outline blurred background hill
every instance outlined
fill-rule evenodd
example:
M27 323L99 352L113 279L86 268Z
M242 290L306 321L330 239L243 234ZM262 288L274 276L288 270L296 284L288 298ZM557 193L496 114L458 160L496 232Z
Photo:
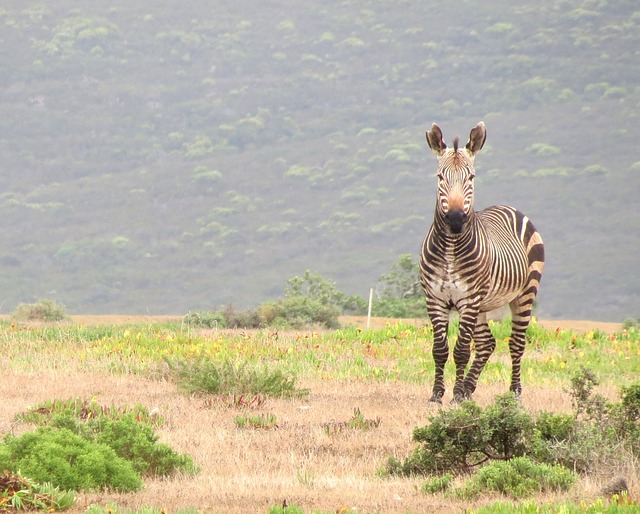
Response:
M640 316L639 243L640 139L640 4L635 0L542 0L469 2L326 0L317 2L132 0L31 2L6 0L0 8L0 212L3 226L0 254L1 313L11 312L18 303L47 297L65 304L70 313L174 314L225 304L250 307L282 294L287 279L310 268L334 280L341 291L364 296L401 253L417 253L432 218L435 199L435 157L428 151L424 134L435 120L449 142L458 134L465 143L471 128L482 118L489 129L486 147L477 157L476 208L498 203L514 205L531 217L546 242L547 263L538 302L538 317L614 321Z

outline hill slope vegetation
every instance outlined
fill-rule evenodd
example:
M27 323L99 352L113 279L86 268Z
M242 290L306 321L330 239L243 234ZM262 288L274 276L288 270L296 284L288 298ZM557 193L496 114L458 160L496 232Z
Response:
M229 303L248 308L281 294L287 279L310 268L334 279L342 291L363 295L403 252L417 252L433 213L435 160L426 147L424 132L436 120L448 141L458 134L465 142L470 128L483 118L488 128L488 144L477 159L477 208L496 203L512 204L530 216L545 239L548 260L539 298L539 316L620 321L640 312L636 257L640 209L637 202L640 162L636 133L640 102L640 8L635 1L492 1L482 5L395 1L378 4L352 0L329 0L311 5L283 0L209 3L165 0L150 5L131 1L30 3L8 0L0 10L0 149L2 156L0 211L4 226L0 257L4 313L19 303L47 296L65 304L71 313L179 313Z

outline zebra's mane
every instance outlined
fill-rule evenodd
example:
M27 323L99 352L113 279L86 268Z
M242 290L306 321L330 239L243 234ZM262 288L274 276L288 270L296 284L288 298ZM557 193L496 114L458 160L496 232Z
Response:
M459 145L459 138L460 137L456 136L453 141L454 153L457 153Z

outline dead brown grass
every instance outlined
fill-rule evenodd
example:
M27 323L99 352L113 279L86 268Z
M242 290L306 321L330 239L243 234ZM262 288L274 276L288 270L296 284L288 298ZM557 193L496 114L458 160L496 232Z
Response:
M169 512L188 507L219 513L262 512L286 499L310 511L314 509L333 512L343 507L356 507L358 512L450 512L469 507L438 496L425 495L420 492L421 479L378 478L376 472L389 455L406 456L412 450L411 437L413 428L424 424L435 407L427 404L425 388L407 384L367 384L352 382L314 382L299 384L312 390L305 400L269 400L254 412L270 412L277 416L279 428L267 430L238 429L233 420L241 411L221 405L208 405L203 398L186 396L177 392L173 384L125 376L100 376L80 373L62 374L52 371L42 376L8 372L0 384L3 406L0 422L0 431L17 433L31 428L13 422L15 414L38 402L53 398L96 397L104 404L142 404L159 409L167 424L160 429L161 440L180 452L191 454L202 469L197 476L147 480L143 491L135 494L100 493L81 494L73 513L83 512L90 504L114 501L122 506L135 509L145 506L164 507ZM562 391L532 388L525 392L524 403L531 411L570 409L569 398ZM323 429L323 422L348 420L357 406L366 418L380 417L383 424L371 431L351 430L329 436ZM487 404L501 390L497 387L486 387L476 395L479 404ZM477 504L496 500L486 498Z

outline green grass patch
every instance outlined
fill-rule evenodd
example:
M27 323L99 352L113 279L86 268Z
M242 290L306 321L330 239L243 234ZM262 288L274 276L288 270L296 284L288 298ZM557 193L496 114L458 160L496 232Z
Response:
M347 327L332 331L305 331L281 333L275 330L259 330L248 333L201 332L181 323L94 327L72 326L21 326L3 321L0 325L0 351L12 368L28 372L41 372L52 368L100 372L162 376L163 360L170 359L189 361L205 358L220 365L227 361L274 367L299 378L329 380L393 381L428 385L432 382L434 370L432 355L433 334L429 326L416 327L405 323L389 323L381 329L365 329ZM597 330L584 333L562 330L545 330L533 322L527 333L527 347L523 360L522 378L525 391L528 384L560 386L583 365L595 370L603 384L628 385L640 374L640 330L632 327L615 334L606 334ZM510 322L492 322L492 328L497 340L497 349L480 377L479 384L500 383L507 389L510 376L510 360L508 346ZM455 377L455 367L451 358L445 369L445 381L451 388ZM457 330L455 322L450 329L452 341L456 338Z
M251 415L247 414L235 417L234 420L235 425L239 428L258 429L269 429L278 428L278 421L276 416L270 412L265 414L261 414Z

